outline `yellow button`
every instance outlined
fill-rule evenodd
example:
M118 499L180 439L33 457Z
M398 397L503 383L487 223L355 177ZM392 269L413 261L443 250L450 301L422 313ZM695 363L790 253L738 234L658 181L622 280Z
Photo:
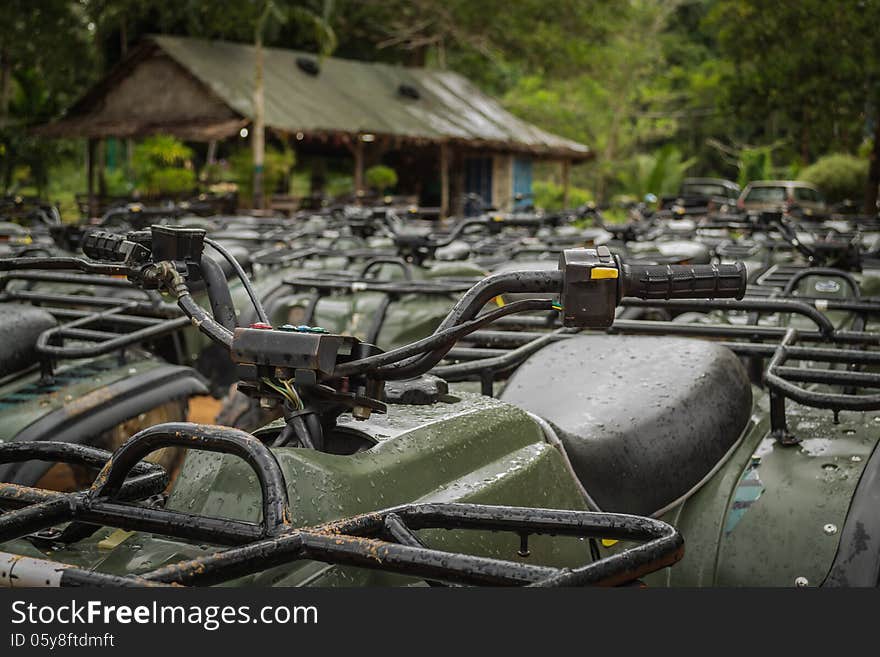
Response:
M591 271L591 279L617 279L619 274L618 269L610 267L594 267Z
M601 543L603 547L609 548L613 546L617 543L618 543L618 540L612 539L601 539Z

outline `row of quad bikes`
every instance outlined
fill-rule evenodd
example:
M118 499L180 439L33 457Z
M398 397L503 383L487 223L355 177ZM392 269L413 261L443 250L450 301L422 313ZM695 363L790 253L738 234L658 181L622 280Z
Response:
M195 216L182 209L126 206L86 228L62 225L49 207L35 205L0 226L0 510L0 583L12 586L312 585L317 586L425 585L876 586L880 581L880 352L877 218L851 216L812 222L783 214L655 216L613 226L592 206L559 213L493 213L440 224L396 208L335 208L291 218Z

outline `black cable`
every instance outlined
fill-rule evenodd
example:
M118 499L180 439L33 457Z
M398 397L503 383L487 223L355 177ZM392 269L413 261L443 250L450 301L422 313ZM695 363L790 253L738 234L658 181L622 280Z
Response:
M228 263L232 266L243 285L254 307L256 313L260 321L267 324L271 323L258 297L253 289L250 281L246 273L232 254L224 247L210 238L204 237L204 243L212 247L226 259Z
M177 298L178 305L198 329L214 341L222 344L228 349L232 349L233 333L216 320L193 299L183 277L175 270L171 263L159 263L157 275L164 283L167 290Z
M474 285L462 296L436 330L435 334L456 325L474 318L477 314L492 298L505 293L557 293L561 290L562 272L554 270L540 270L538 271L519 271L494 274L485 278ZM388 367L409 372L421 373L427 371L442 359L449 349L447 348L441 352L435 351L415 356L410 360L398 363ZM408 378L397 373L382 372L385 378ZM425 367L421 364L433 361L431 365Z
M396 349L339 365L334 371L335 376L351 376L372 370L371 375L377 378L392 379L411 378L429 370L446 355L458 339L502 317L520 312L552 309L552 299L528 299L515 302L486 313L475 319L467 321L442 329L427 337ZM393 368L392 365L416 355L421 357L401 368Z

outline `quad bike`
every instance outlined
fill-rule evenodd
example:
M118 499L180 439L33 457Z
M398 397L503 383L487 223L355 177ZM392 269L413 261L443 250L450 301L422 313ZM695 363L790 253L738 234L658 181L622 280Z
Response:
M730 232L727 238L718 242L713 248L716 257L722 262L736 259L744 261L756 294L764 295L777 283L784 289L789 278L807 267L849 273L848 280L829 283L827 292L840 287L841 282L861 296L873 296L880 290L880 258L876 232L865 230L866 226L855 224L848 227L838 223L830 227L827 222L809 224L794 221L777 211L750 215L711 217L714 227L723 227Z
M5 337L0 354L0 441L21 442L56 439L94 447L115 448L140 429L163 421L186 420L189 415L214 419L221 398L235 380L235 367L226 350L221 349L199 332L175 305L166 303L155 290L140 290L124 279L53 270L66 258L22 256L5 262L0 279L1 322ZM247 285L226 284L227 273L215 258L206 256L200 266L200 281L193 281L195 294L207 299L207 287L217 291L211 298L214 315L231 328L237 322L232 297L247 299L254 291ZM83 476L82 468L49 468L46 463L8 464L0 467L0 479L31 485L48 477L47 486L70 487ZM183 454L180 450L166 450L159 456L171 470ZM210 243L237 264L224 247L208 239Z
M206 379L184 364L187 349L181 333L190 323L175 306L164 303L158 295L137 290L124 280L65 272L13 270L0 275L1 323L4 337L0 347L0 441L7 443L50 440L61 440L98 447L115 447L143 427L161 421L186 419L189 397L209 394ZM48 463L0 465L0 480L34 485L49 473ZM51 479L69 486L78 472L56 467ZM79 286L88 288L88 295L70 293ZM165 452L166 464L170 465L173 455Z
M26 199L18 197L0 199L0 254L6 256L43 251L53 246L53 239L56 232L62 229L60 215L56 207L36 199Z
M347 585L437 583L565 585L629 583L673 563L681 557L681 537L667 522L599 511L553 428L544 420L511 403L467 393L451 394L443 380L426 375L462 337L516 312L559 310L569 330L608 326L623 295L647 298L738 297L746 287L741 265L694 267L628 266L605 249L565 251L558 271L527 271L489 276L466 291L433 335L387 352L353 337L309 327L227 327L194 300L187 281L199 279L203 231L154 227L151 232L91 240L84 251L94 259L58 263L94 275L125 275L141 287L167 291L202 332L228 348L239 368L240 389L268 404L284 406L283 419L252 434L229 428L181 423L160 424L138 433L113 455L53 441L0 445L0 461L71 461L101 469L92 486L83 493L63 494L8 484L0 486L0 536L16 585L143 585L170 584ZM670 458L694 459L686 481L669 481L674 490L711 471L718 441L709 436L690 447L681 439ZM151 451L168 446L187 446L187 459L168 496L163 472L139 461ZM489 300L506 292L545 295L482 312ZM734 357L727 353L716 376L735 379L723 366ZM664 471L644 473L659 482Z
M292 505L293 526L320 526L330 520L400 504L464 501L632 513L658 518L676 527L688 542L688 553L676 566L641 576L646 583L665 585L876 585L880 558L874 505L878 495L877 395L863 392L879 386L875 302L845 299L835 308L855 317L851 325L837 325L806 298L730 299L746 293L745 269L739 264L683 267L626 265L606 251L583 249L563 253L559 270L492 275L466 292L433 336L387 353L349 337L306 329L285 331L255 327L223 334L205 310L193 305L184 280L197 256L181 257L189 248L157 248L155 240L141 266L124 270L147 283L173 289L183 309L231 350L239 364L243 390L285 408L284 419L253 433L278 459ZM211 543L205 533L182 535L158 522L136 524L119 511L111 518L129 529L170 532L175 541L104 529L83 539L84 530L47 535L51 547L36 549L37 536L7 544L6 549L38 559L52 558L122 576L158 567L162 581L214 582L213 567L256 584L357 584L402 582L365 571L342 568L326 554L317 556L298 540L286 545L295 559L312 559L326 565L272 561L245 565L234 560L265 553L282 560L271 541L234 553L229 561L182 540ZM248 468L228 458L190 454L164 509L255 523L262 515L259 493L247 490ZM614 319L616 304L801 318L787 323L707 324ZM150 449L173 442L206 443L218 430L179 424L154 427L132 439L131 453L121 459L125 469ZM67 520L108 524L111 514L88 516L111 469L121 461L118 453L82 505L66 503L53 519L21 510L31 530ZM478 551L482 556L509 557L517 546L426 531L417 538L431 545ZM488 358L437 367L456 341L467 336L510 348ZM501 373L508 379L498 399L449 390L443 382L483 375ZM533 313L561 312L563 327L532 334L483 329L491 323L546 321ZM559 295L559 299L524 299L479 315L488 300L505 292ZM590 546L594 559L628 552L629 543L599 536ZM15 489L0 498L47 502L38 492ZM636 335L578 334L583 326ZM542 558L566 560L553 540ZM538 556L538 539L517 551ZM422 570L415 578L445 579ZM375 529L388 515L373 515ZM359 556L343 563L369 564ZM125 476L116 472L114 491Z
M596 214L595 208L585 207L556 215L494 215L464 219L442 234L427 228L416 231L405 229L399 219L385 208L363 210L362 216L389 227L399 251L373 250L356 241L355 248L343 248L339 240L325 248L273 248L250 259L255 266L266 266L267 261L283 265L285 276L273 275L273 287L262 286L261 296L272 325L319 326L336 333L348 334L387 350L427 336L438 326L454 304L455 299L488 271L499 273L556 269L559 257L566 248L596 244L611 236L603 228L581 229L570 235L547 233L547 229L569 225L573 220ZM260 408L258 400L230 391L217 420L229 425L252 431L278 416L278 409ZM440 260L442 250L469 234L480 235L482 240L467 245L465 250L474 257L466 260ZM644 263L690 261L694 250L686 248L675 258L676 245L670 242L671 251L628 261ZM523 295L509 294L495 296L491 303L501 306ZM473 356L472 348L453 348L446 357ZM643 310L629 307L623 313L631 319L649 314ZM245 309L242 323L251 323L258 319ZM487 254L501 252L504 259Z
M536 244L550 247L582 245L586 243L601 245L611 237L603 228L574 228L571 224L581 218L580 210L547 214L521 212L513 213L494 213L461 219L447 229L440 232L435 225L413 226L400 220L394 213L377 209L374 214L397 249L399 255L411 262L419 264L429 260L458 260L481 256L487 262L479 262L483 267L503 261L497 257L499 253L507 253L510 247L521 248Z

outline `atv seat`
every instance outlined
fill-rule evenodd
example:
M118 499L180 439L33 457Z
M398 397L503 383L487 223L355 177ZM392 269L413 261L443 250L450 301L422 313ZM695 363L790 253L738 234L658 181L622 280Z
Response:
M12 304L3 304L0 313L0 369L0 378L26 368L37 362L36 344L38 338L41 333L57 325L55 318L48 312L40 308L31 306Z
M592 335L560 340L532 355L512 376L500 398L546 419L557 432L578 478L603 511L651 515L694 489L736 443L750 419L752 404L751 387L745 370L732 351L709 342L669 337L635 337Z

